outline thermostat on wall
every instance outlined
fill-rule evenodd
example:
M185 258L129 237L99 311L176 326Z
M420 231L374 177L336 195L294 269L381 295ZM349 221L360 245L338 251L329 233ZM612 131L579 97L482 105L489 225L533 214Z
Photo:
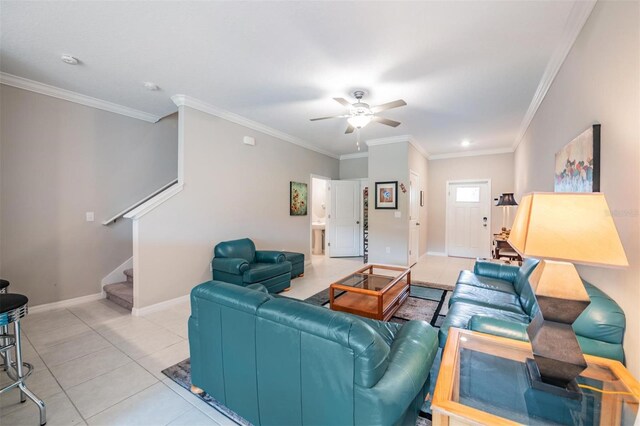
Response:
M243 142L244 144L254 146L255 144L255 138L249 136L245 136L243 139Z

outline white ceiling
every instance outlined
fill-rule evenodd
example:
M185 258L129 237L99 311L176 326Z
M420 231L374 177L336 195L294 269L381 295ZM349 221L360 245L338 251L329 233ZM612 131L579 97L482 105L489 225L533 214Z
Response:
M335 155L355 152L355 134L344 136L345 120L310 122L309 118L343 113L343 108L331 97L347 97L352 89L363 88L371 92L366 101L374 105L402 98L409 104L381 115L403 122L395 129L374 122L362 130L362 140L412 134L414 141L431 154L459 152L462 139L471 140L470 150L510 148L554 50L559 44L574 1L374 2L110 2L48 2L2 1L0 11L0 71L163 116L177 110L169 97L182 93L300 138ZM83 64L69 67L58 59L62 53L77 56ZM154 81L163 90L151 93L142 87L143 81Z

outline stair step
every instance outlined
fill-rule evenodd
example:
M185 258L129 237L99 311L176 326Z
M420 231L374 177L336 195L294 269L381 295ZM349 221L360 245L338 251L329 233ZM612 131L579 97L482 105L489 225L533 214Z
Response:
M124 270L124 273L128 282L133 282L134 273L132 268L130 269L128 269Z
M133 307L133 284L127 281L123 282L105 285L104 290L106 294L107 299L131 311Z

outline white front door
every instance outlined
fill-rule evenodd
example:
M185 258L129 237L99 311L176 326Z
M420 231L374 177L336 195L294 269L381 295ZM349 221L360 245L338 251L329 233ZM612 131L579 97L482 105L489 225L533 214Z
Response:
M467 257L471 258L478 257L490 257L490 212L491 206L489 181L480 181L476 182L448 182L447 193L447 250L449 256Z
M359 205L360 181L331 181L329 188L329 192L331 200L330 214L328 222L329 230L328 234L327 247L330 257L340 257L359 256L360 252L360 207Z
M419 175L410 170L410 189L409 193L410 201L409 236L408 265L411 266L417 262L419 254L419 195L420 191L419 184Z

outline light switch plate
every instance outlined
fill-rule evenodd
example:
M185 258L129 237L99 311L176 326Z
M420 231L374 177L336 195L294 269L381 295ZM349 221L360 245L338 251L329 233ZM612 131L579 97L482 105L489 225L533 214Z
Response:
M401 218L401 212L399 211L395 211L394 213L394 217L397 218Z
M94 212L86 212L85 215L86 221L89 222L93 222L94 220Z

